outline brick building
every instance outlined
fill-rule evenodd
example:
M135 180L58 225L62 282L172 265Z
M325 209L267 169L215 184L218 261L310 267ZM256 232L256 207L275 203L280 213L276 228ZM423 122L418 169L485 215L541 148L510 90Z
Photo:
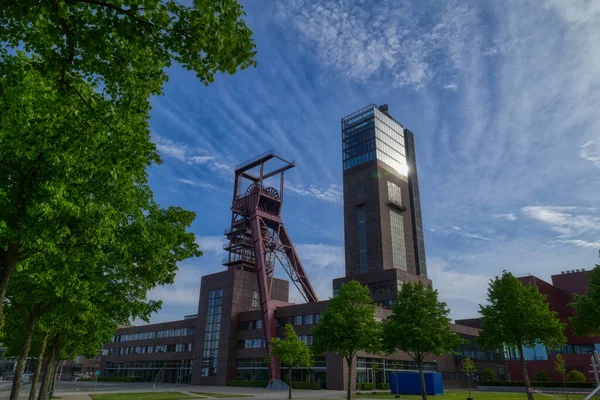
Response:
M198 314L180 321L119 329L112 343L105 345L101 362L101 376L131 376L145 381L186 382L199 385L226 385L235 379L264 380L286 377L287 370L265 362L270 337L282 337L284 324L291 323L302 341L312 344L311 330L318 322L328 303L310 296L312 289L285 230L279 214L283 199L283 176L279 190L263 186L263 179L290 168L293 162L271 173L264 172L263 163L277 156L270 151L236 168L231 227L225 231L229 243L224 246L229 255L222 263L228 268L222 272L204 276L201 281ZM374 301L378 306L375 317L385 319L402 283L420 281L429 286L423 236L414 136L389 114L387 106L370 105L342 119L345 258L345 276L332 281L334 294L343 282L355 280L369 287ZM482 351L473 342L461 346L456 356L429 357L424 369L442 372L447 388L466 386L466 379L460 371L460 360L467 355L474 359L479 369L490 367L503 377L504 367L502 353ZM329 389L344 389L347 377L346 365L340 357L332 354L315 355L313 367L293 369L293 380L316 382ZM391 371L416 370L416 366L405 353L387 356L359 354L354 362L353 382L372 382L375 378L372 363L376 359L380 368L376 382L387 382ZM279 245L285 250L277 255L285 258L282 266L299 289L306 289L307 304L290 304L289 299L289 282L270 276L267 281L261 276L263 267L270 271L266 253ZM452 330L467 339L475 339L477 328L453 324ZM240 178L249 178L253 183L243 192ZM248 168L260 165L260 176L251 175ZM282 243L266 241L273 236L283 237ZM266 223L255 224L256 215L264 216ZM269 295L265 298L264 283L269 285ZM255 254L266 254L264 260Z
M552 284L534 276L526 276L518 278L524 283L537 286L540 292L546 295L550 310L557 312L560 320L567 325L565 332L567 343L559 348L547 348L541 345L531 348L525 348L524 353L526 359L529 378L533 381L537 372L542 370L550 374L553 379L559 381L563 378L556 372L554 365L557 354L562 354L568 370L577 370L583 373L589 381L595 381L590 371L591 356L595 350L600 350L600 337L576 337L572 331L569 321L573 311L569 304L574 301L573 294L584 294L587 290L587 275L591 272L580 269L567 271L551 276ZM509 374L512 380L522 380L522 369L517 353L509 349L505 356L507 360ZM478 319L456 321L459 323L478 327L480 323Z

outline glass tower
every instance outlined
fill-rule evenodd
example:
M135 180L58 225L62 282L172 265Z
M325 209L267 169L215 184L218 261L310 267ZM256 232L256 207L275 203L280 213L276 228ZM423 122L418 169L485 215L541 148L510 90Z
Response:
M383 306L390 306L401 284L406 281L421 281L428 284L424 244L414 141L414 136L389 114L387 105L377 106L372 104L345 117L341 120L343 160L346 277L334 280L334 290L350 279L357 280L370 287L373 299Z

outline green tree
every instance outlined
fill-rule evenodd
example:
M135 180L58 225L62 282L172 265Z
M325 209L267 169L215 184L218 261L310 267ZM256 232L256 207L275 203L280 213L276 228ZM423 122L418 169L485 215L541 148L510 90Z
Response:
M352 380L352 362L358 351L362 351L370 353L379 353L381 346L381 324L375 320L375 312L376 308L370 296L368 288L355 281L351 281L342 285L336 295L330 299L319 323L312 331L314 344L312 351L316 354L327 352L335 353L345 359L348 371L347 392L347 400L351 400Z
M271 354L268 355L268 358L276 356L279 360L288 367L288 381L289 387L288 398L292 400L292 368L294 367L298 368L301 367L308 368L313 365L313 357L311 351L305 343L298 339L296 332L291 324L286 324L285 329L285 339L275 339L271 340L272 348Z
M147 291L159 285L172 283L177 269L177 263L187 258L200 255L193 234L185 231L193 220L194 214L177 208L161 209L150 203L148 208L121 221L112 241L105 244L100 252L89 248L85 254L73 253L66 264L62 264L63 258L56 259L50 256L38 254L23 263L13 276L7 296L10 306L21 313L24 330L10 399L15 400L20 388L21 376L30 348L36 324L46 316L57 329L64 323L70 330L93 325L96 318L106 329L95 329L105 334L97 345L107 340L118 325L123 325L136 318L148 321L150 315L160 308L161 302L146 300ZM91 344L89 337L77 335L77 331L69 331L68 340L72 342L77 336Z
M506 346L517 351L521 362L528 398L532 400L533 398L523 350L526 347L535 347L538 343L550 347L565 343L564 326L558 319L556 313L549 309L549 305L545 302L546 296L540 293L537 287L532 285L525 285L518 279L508 272L504 271L502 276L491 280L488 290L488 305L480 307L480 311L482 324L480 334L477 339L478 343L483 347L489 349L497 349Z
M473 374L477 372L477 369L473 361L470 357L465 357L462 362L461 369L462 372L467 376L468 380L469 399L471 399L471 378Z
M61 252L61 245L86 242L100 247L119 225L113 221L133 189L129 181L144 184L147 178L146 167L160 160L150 139L149 125L150 95L162 94L162 88L168 77L165 71L174 61L195 73L201 82L210 83L218 71L234 73L237 69L255 65L251 32L242 20L243 10L235 0L196 0L190 8L172 0L50 0L45 2L0 0L0 157L0 317L9 279L17 265L35 254ZM87 222L88 229L71 229L74 219ZM151 197L148 188L141 190Z
M574 309L573 315L570 319L572 329L577 336L596 336L600 335L600 265L596 265L594 269L587 276L588 279L587 292L582 295L574 294L575 301L569 305Z
M498 380L496 372L490 368L485 368L482 373L482 378L481 380L485 382L495 382Z
M556 358L554 363L555 369L560 375L563 382L563 385L566 392L566 374L567 372L566 363L562 355L557 353ZM567 400L568 400L568 396L566 393L566 396Z
M398 350L405 352L416 362L420 375L423 400L427 399L426 389L423 368L423 361L427 355L436 355L451 354L464 341L458 336L451 332L450 327L449 310L444 302L438 301L438 292L430 287L425 288L421 282L416 283L406 282L398 293L390 315L384 323L383 330L383 339L384 349L391 354Z
M540 371L537 371L535 376L535 380L541 382L551 381L552 380L551 377L548 372L547 372L543 370L538 370Z
M586 382L586 380L585 376L582 372L575 370L571 370L568 374L567 380L570 382Z

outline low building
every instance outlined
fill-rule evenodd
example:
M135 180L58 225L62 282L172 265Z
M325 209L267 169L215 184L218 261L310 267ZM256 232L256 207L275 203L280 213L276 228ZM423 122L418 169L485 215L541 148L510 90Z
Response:
M572 331L569 319L573 314L573 309L568 305L574 301L574 294L583 294L587 291L588 275L590 271L580 269L567 271L551 276L551 284L535 276L524 276L519 278L523 283L536 286L540 292L546 295L549 308L557 313L560 320L566 324L565 334L568 343L558 348L547 348L541 344L533 348L524 348L524 355L526 360L529 379L534 381L537 371L546 371L553 379L559 382L562 378L555 368L556 355L561 354L565 361L567 370L577 370L583 373L589 381L595 381L590 365L592 353L600 350L600 337L578 337ZM523 380L522 369L519 357L513 349L507 349L505 355L511 380ZM459 320L457 323L479 328L481 326L480 319Z

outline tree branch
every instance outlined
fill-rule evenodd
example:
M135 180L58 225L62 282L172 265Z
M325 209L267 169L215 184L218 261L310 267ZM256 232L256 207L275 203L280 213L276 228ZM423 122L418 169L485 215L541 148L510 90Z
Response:
M96 5L102 7L109 8L115 10L117 13L126 15L132 19L147 27L151 27L159 29L167 29L144 19L139 17L131 10L126 10L119 7L113 4L98 0L75 0L72 2L81 2Z
M60 23L62 29L65 35L66 40L67 44L67 58L66 62L62 65L60 75L60 87L64 88L66 80L66 75L68 67L72 64L75 54L75 46L71 31L68 24L66 19L62 18L59 14L59 7L57 2L53 0L52 6Z

